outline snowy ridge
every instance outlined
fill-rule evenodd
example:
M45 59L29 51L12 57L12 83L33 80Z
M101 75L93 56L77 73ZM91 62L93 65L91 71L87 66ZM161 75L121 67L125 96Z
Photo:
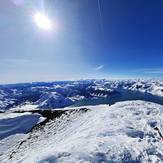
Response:
M105 105L93 106L87 106L92 110L82 114L80 113L72 114L68 116L64 116L48 123L43 130L31 133L30 139L27 139L18 150L15 146L16 153L13 154L12 158L9 157L14 148L8 150L5 155L0 156L1 163L13 162L32 163L40 162L38 163L49 162L66 162L64 163L73 162L120 162L163 162L163 150L162 141L158 133L154 128L157 127L163 132L163 106L152 103L140 101L127 101L125 102L120 102L112 106Z

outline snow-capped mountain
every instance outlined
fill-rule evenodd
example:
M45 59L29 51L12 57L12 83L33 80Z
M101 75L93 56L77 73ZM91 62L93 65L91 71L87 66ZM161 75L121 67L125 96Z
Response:
M36 103L37 105L38 103L38 107L41 108L51 109L52 108L61 108L72 105L74 103L73 100L69 99L68 97L64 97L63 95L56 92L50 92L52 93L47 93L43 94L40 98Z
M25 103L28 102L32 104L37 104L39 108L46 109L51 109L60 108L72 105L76 103L85 99L89 100L102 97L103 98L110 98L119 97L123 94L124 90L127 90L135 92L140 92L156 96L163 97L163 83L160 81L154 81L150 80L146 81L142 80L121 80L113 81L115 80L110 81L106 80L82 80L80 81L72 81L44 83L34 83L24 84L4 85L0 86L0 110L6 110L11 108L16 107Z
M45 83L34 83L3 85L0 86L0 162L5 163L12 163L59 162L69 162L73 163L78 162L123 162L121 163L130 162L140 163L143 162L163 162L163 150L162 145L163 135L163 85L162 81L146 80L82 80L80 81L68 81Z

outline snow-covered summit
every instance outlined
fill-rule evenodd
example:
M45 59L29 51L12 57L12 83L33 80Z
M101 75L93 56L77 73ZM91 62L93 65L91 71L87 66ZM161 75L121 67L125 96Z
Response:
M20 162L24 163L31 162L31 163L38 162L63 162L67 163L84 162L120 162L124 163L129 162L163 162L163 147L161 138L157 130L155 130L156 126L160 131L163 131L163 107L160 105L148 102L138 101L128 101L124 102L120 102L112 106L105 105L93 106L86 107L92 110L82 114L79 113L63 116L54 121L48 123L43 130L31 133L30 138L26 138L19 148L17 146L9 148L4 155L0 156L1 163L6 163L11 162L15 163ZM12 152L16 151L11 157L10 158Z

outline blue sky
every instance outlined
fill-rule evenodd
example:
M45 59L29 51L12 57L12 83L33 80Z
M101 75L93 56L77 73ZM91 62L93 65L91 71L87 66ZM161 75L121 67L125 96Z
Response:
M0 83L28 82L33 81L45 81L88 78L108 78L153 77L163 77L163 9L163 2L159 0L90 0L6 0L0 0L0 60ZM56 26L55 30L51 31L44 31L38 28L34 22L33 16L37 11L41 12L45 11L48 16Z

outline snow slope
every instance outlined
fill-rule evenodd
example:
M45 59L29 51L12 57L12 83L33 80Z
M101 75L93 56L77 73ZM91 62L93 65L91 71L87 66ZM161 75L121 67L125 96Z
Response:
M31 128L37 124L40 120L41 116L39 114L23 113L1 113L0 116L0 140L5 138L11 135L12 135L20 133L25 133L29 132Z
M32 163L59 162L71 163L82 162L124 162L122 163L131 162L135 163L144 162L163 162L163 142L154 127L158 127L163 133L163 106L149 102L137 101L127 101L125 102L119 102L112 106L105 105L93 106L88 106L91 110L85 113L79 113L63 116L54 121L48 123L43 130L31 133L30 137L18 148L16 145L14 150L9 149L5 154L0 156L0 162L5 163L11 162ZM16 152L10 158L11 152L15 150Z

